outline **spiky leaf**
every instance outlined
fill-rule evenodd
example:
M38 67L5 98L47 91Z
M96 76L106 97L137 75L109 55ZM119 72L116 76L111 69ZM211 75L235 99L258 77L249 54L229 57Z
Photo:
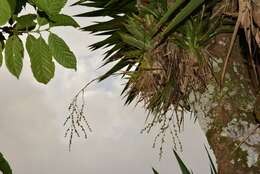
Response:
M159 174L153 167L152 169L154 174Z
M128 34L122 33L120 33L120 35L123 41L128 44L141 50L144 50L148 48L150 46L146 45L146 44L143 40L139 40L132 36Z
M175 150L173 150L175 156L178 162L180 168L182 172L182 174L191 174L191 173L188 169L184 163Z
M197 8L206 0L192 0L174 17L162 33L161 36L163 37L165 36L173 29L178 25L188 16Z
M206 146L204 146L206 150L208 157L210 161L210 165L211 173L213 174L217 174L217 170L214 164L211 156L210 155L208 150Z
M116 72L117 72L127 66L129 63L127 59L125 60L123 59L121 60L117 63L106 73L99 78L99 81L101 81L112 75Z
M9 164L0 151L0 171L4 174L12 174L12 172L11 168Z

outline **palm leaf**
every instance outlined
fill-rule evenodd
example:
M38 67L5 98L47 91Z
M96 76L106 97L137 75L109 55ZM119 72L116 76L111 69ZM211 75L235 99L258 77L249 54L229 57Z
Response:
M12 174L12 171L10 166L8 162L4 157L1 152L0 154L0 171L4 174Z
M204 146L206 150L208 157L210 161L210 165L211 173L213 174L217 174L217 170L214 163L213 162L212 158L209 153L209 152L206 146Z
M152 169L154 174L159 174L153 167Z
M202 3L204 3L205 0L193 0L189 2L176 16L172 21L171 19L171 21L163 32L162 31L161 37L163 37L167 35L171 30L179 24L187 17L192 13L193 13L195 9L199 7Z
M184 163L175 150L173 150L175 156L178 162L180 168L182 172L182 174L191 174L191 173L188 169Z

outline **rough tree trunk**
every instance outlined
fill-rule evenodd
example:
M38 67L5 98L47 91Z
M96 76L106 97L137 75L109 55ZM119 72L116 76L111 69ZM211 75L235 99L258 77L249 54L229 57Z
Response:
M195 104L195 110L197 110L197 115L201 126L204 131L217 159L219 174L256 174L260 173L260 128L256 129L259 125L256 121L253 112L256 96L251 87L251 83L249 79L248 70L237 43L236 42L231 59L226 75L226 77L222 92L220 92L219 87L214 80L208 85L208 89L201 96L199 100ZM217 37L216 42L211 49L211 53L218 57L213 65L216 76L219 80L219 78L224 57L225 58L230 39L230 35L221 35ZM190 99L194 100L191 93ZM245 140L244 144L239 144L244 141Z
M196 114L200 123L200 125L204 131L217 159L218 169L219 174L260 174L260 128L253 114L256 98L256 94L253 90L249 76L248 68L242 55L242 52L238 45L236 41L230 60L231 60L227 70L225 81L221 92L219 85L213 77L212 81L208 84L207 89L203 94L190 94L190 102L194 103ZM215 42L210 50L213 55L216 56L216 62L213 63L213 67L216 79L219 79L224 59L227 53L231 38L231 34L220 35L216 38ZM145 5L148 1L146 0L138 0L137 3Z

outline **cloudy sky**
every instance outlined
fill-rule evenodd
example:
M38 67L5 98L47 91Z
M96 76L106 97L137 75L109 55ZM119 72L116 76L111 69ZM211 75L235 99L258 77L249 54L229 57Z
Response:
M152 148L154 135L140 134L140 131L143 127L146 114L140 106L134 107L135 106L124 107L122 98L119 94L122 89L122 82L117 78L111 78L101 83L93 85L89 87L86 95L87 105L87 118L93 130L88 139L74 139L72 151L68 152L68 140L64 138L64 127L62 125L67 113L67 108L73 96L85 83L99 75L107 69L105 68L96 70L101 64L102 55L104 50L92 52L86 47L102 38L95 37L87 33L78 31L69 27L56 29L55 32L61 35L75 53L78 60L78 68L77 72L64 69L57 64L55 78L46 86L38 83L34 80L31 71L28 56L26 56L22 74L19 81L11 76L4 65L0 70L0 150L8 159L13 169L14 174L88 174L118 174L122 173L127 174L152 174L151 168L152 166L159 170L162 174L179 174L179 169L173 155L170 145L166 147L163 158L159 161L158 148ZM203 146L205 139L197 125L187 119L186 118L185 131L181 136L184 151L181 155L193 170L195 174L208 174L209 172L207 156ZM85 9L77 7L65 7L64 12L68 14L76 14L90 9ZM94 19L75 19L83 26L90 24Z

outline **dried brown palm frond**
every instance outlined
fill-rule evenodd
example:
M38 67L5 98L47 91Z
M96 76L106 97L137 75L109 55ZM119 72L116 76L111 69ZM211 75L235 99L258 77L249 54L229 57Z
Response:
M150 132L153 127L159 127L161 131L156 135L155 142L160 138L162 146L166 132L173 134L173 141L178 141L178 137L174 132L178 132L183 124L184 118L183 112L190 109L190 105L188 99L191 92L196 93L201 93L205 91L209 80L212 76L211 63L211 58L207 51L208 41L217 34L216 27L218 30L221 25L218 17L210 19L210 15L205 15L205 9L198 14L186 20L181 26L159 45L155 47L151 46L155 42L151 36L149 31L156 21L152 16L141 19L131 18L131 24L136 23L140 25L134 25L136 30L143 25L146 30L142 38L135 32L131 35L124 36L126 42L134 46L137 40L144 39L143 44L139 44L136 48L142 50L142 54L139 55L136 64L131 70L125 72L125 76L128 80L124 91L127 97L126 102L127 104L136 99L138 103L142 102L149 113L146 121L146 125L144 131ZM149 22L145 22L145 19L150 19ZM134 28L126 25L129 28Z
M187 97L191 91L198 91L202 92L206 89L206 85L208 80L211 76L211 72L209 64L209 57L204 51L200 50L203 55L199 57L204 60L199 60L196 55L184 49L179 47L171 41L169 40L164 43L152 51L149 55L144 56L145 61L132 76L129 81L129 93L139 93L139 97L144 101L146 108L152 112L167 112L168 108L172 105L176 108L182 107L189 108L187 101L186 102Z
M258 0L252 0L252 12L254 21L256 25L260 28L260 1Z
M208 82L212 77L210 65L210 57L203 48L200 51L201 56L195 55L188 50L179 47L171 40L167 40L162 44L147 55L144 56L144 63L138 67L138 70L132 74L127 85L129 85L127 95L129 96L133 95L137 96L139 102L143 101L145 107L150 114L147 119L147 123L145 129L143 130L149 133L152 128L159 126L160 130L155 139L154 145L159 140L161 140L161 150L165 140L165 136L167 132L175 136L172 136L173 143L176 149L178 143L180 150L182 147L178 135L184 120L184 111L190 109L188 98L191 92L197 93L198 92L203 93L206 89Z
M250 70L252 73L252 80L255 88L258 88L260 83L259 82L259 78L260 74L257 71L256 63L253 58L253 51L252 43L257 43L258 46L260 46L259 36L260 12L260 1L254 0L238 0L238 11L232 15L237 17L236 23L232 37L230 45L223 67L220 84L222 86L224 79L229 60L230 54L231 56L233 46L240 27L243 28L249 52L248 61L250 66ZM226 12L223 13L226 14Z
M257 42L259 49L260 47L260 1L255 0L253 1L252 2L252 12L253 18L255 25L256 29L255 30L255 36L256 44Z

